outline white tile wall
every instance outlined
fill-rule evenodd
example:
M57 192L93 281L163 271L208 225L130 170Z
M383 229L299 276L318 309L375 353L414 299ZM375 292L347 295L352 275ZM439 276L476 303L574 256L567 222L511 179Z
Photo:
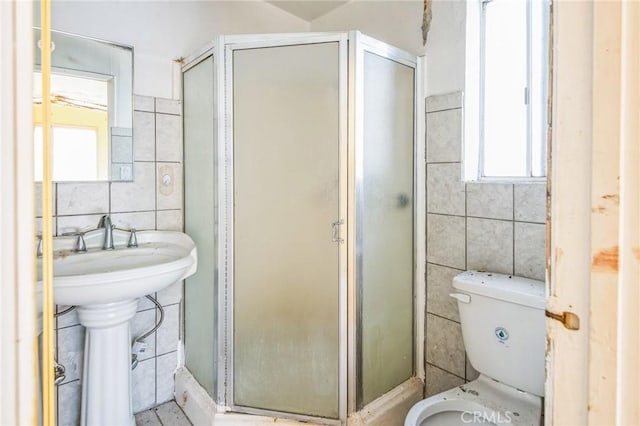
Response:
M156 98L155 101L155 111L159 113L167 114L180 115L181 113L181 101L168 99Z
M431 314L427 314L426 323L426 359L427 363L437 366L459 377L464 377L465 373L465 353L460 324Z
M514 190L515 214L515 220L526 222L545 223L546 217L546 184L542 183L537 183L533 184L516 184Z
M463 271L459 269L455 269L443 266L427 263L427 275L429 278L426 294L426 304L427 312L458 322L460 321L458 309L456 300L449 295L455 291L452 285L452 281L455 276Z
M132 395L133 409L134 413L142 411L155 405L156 397L156 391L155 387L156 383L156 377L155 373L156 367L156 358L151 358L146 360L139 362L137 367L132 372Z
M170 161L177 162L182 161L182 138L181 117L177 115L162 114L156 113L156 159L159 161ZM180 143L172 143L172 141L179 141Z
M155 162L134 162L134 182L115 182L111 183L111 212L150 211L155 210Z
M143 96L135 95L134 98L134 109L137 111L142 111L155 112L155 98L147 96Z
M427 262L460 269L465 269L465 218L463 217L432 214L427 214L427 253L426 251Z
M467 220L467 269L494 272L506 274L513 274L513 221L508 221L468 217Z
M155 326L157 320L155 308L137 312L131 322L131 333L132 345L134 340L145 334ZM138 354L138 360L142 361L156 356L156 333L154 333L144 339L145 346L144 351Z
M513 219L514 210L513 185L509 184L475 183L471 183L466 185L467 205L467 216L509 220Z
M427 395L433 395L453 388L465 384L465 379L457 376L430 364L427 364L425 372L426 374L426 391Z
M160 404L174 398L174 373L177 367L177 352L175 351L162 355L157 358L156 377L156 404Z
M179 330L179 305L177 304L164 307L164 320L161 326L157 331L156 350L158 355L162 355L167 353L176 351L177 349Z
M115 225L122 228L176 230L183 230L182 193L182 149L181 104L177 101L134 96L134 143L135 165L133 182L67 183L54 184L54 230L57 234L96 227L102 214L110 214ZM177 349L180 330L180 305L182 297L182 283L178 283L154 295L165 308L165 321L159 330L146 339L147 348L133 374L133 403L135 413L173 398L173 373L177 364ZM84 329L78 322L77 315L75 311L57 318L57 360L66 367L67 375L64 384L58 386L58 424L78 425L80 409L81 382ZM154 304L145 298L140 298L138 312L131 322L132 339L151 329L159 317ZM162 186L161 174L171 174L171 184ZM39 183L36 187L37 201L42 187ZM37 210L37 217L41 217L41 211Z
M427 164L427 186L428 190L427 205L427 213L434 213L464 216L465 212L465 186L461 179L461 168L460 163L434 163L432 164Z
M462 119L461 108L435 112L427 114L426 125L426 157L428 163L443 162L461 162L461 151Z
M158 210L181 209L183 205L182 191L183 185L183 180L182 165L179 163L158 162L157 165L157 193L156 197Z
M75 381L61 385L57 387L57 412L58 420L57 424L61 426L75 426L80 424L81 385L81 380L75 380Z
M158 230L182 231L183 217L182 210L158 210L156 213L156 225Z
M57 215L61 216L68 215L91 214L106 214L109 210L109 182L102 182L100 183L57 183Z
M156 146L155 135L155 114L151 112L134 111L133 135L134 145L134 161L155 161Z
M430 97L426 99L427 221L427 248L426 359L426 392L429 396L476 378L477 374L466 358L461 336L457 303L447 295L453 291L451 281L456 274L467 269L478 269L519 275L540 280L544 279L546 188L543 183L504 184L482 183L462 183L460 179L462 136L462 94L458 93Z
M85 328L79 325L68 327L57 330L57 346L58 352L57 357L57 361L65 367L65 378L63 383L67 383L81 378L82 374L82 364L84 349Z
M530 277L539 280L544 281L545 277L545 248L546 226L542 224L527 223L515 222L515 226L514 231L515 257L514 261L515 275Z

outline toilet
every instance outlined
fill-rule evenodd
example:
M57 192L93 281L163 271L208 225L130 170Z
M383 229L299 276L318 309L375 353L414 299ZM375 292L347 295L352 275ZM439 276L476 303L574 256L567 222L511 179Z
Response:
M476 380L420 401L411 408L405 420L405 426L450 426L483 424L488 425L540 425L545 374L545 290L543 282L509 275L471 271L467 271L456 276L452 282L456 292L450 295L457 300L464 343L470 363L480 374Z

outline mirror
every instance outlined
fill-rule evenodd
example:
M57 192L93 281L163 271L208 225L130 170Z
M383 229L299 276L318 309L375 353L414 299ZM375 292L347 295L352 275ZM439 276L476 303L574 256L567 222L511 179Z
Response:
M54 181L133 181L133 51L131 47L52 30L51 36L53 44L51 86L52 116L52 172ZM34 29L35 59L33 93L35 180L42 181L42 103L40 63L40 29Z

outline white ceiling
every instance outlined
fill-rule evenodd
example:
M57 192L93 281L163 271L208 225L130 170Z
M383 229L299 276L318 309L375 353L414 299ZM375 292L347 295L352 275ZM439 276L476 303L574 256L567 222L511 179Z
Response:
M334 9L339 7L348 2L348 0L335 1L331 0L265 0L269 3L286 11L307 21L311 21L329 12Z

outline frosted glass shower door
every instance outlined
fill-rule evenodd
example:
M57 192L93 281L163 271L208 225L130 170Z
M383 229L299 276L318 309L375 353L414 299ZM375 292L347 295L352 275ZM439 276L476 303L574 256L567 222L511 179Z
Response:
M365 50L362 57L362 135L357 152L359 167L356 190L358 201L357 210L358 294L360 352L358 405L359 409L413 376L414 364L414 140L415 68Z
M340 139L339 42L318 43L232 50L234 207L233 216L234 251L233 286L233 406L330 418L339 417L339 323L340 243L335 241L332 224L340 219L340 178L339 145Z

